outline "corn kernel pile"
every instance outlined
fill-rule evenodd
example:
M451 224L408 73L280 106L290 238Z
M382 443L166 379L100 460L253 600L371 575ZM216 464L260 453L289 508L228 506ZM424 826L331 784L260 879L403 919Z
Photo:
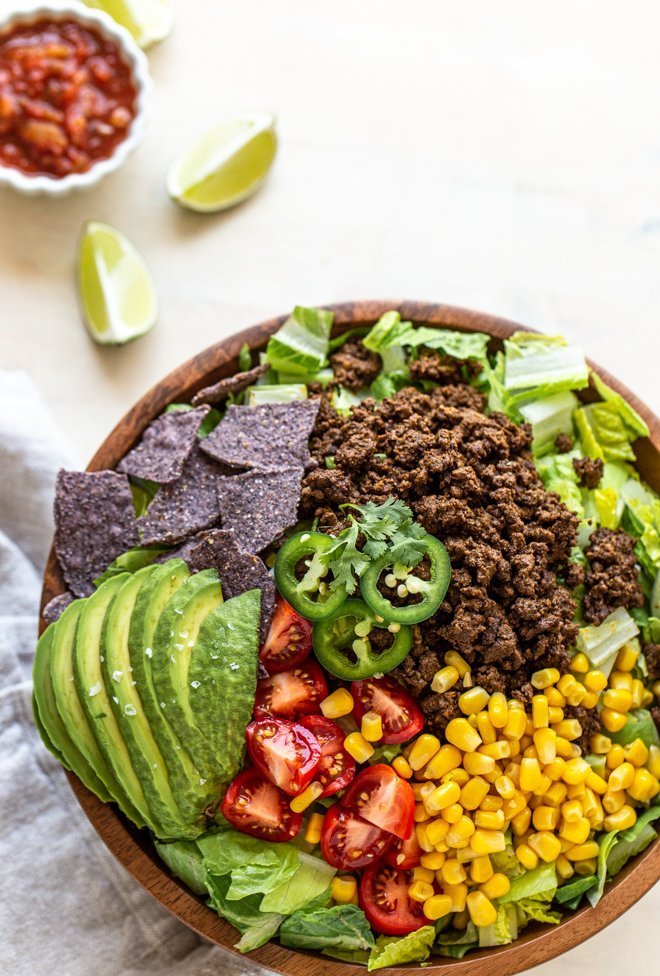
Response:
M529 715L520 702L471 684L469 664L456 652L449 652L432 685L440 694L462 681L464 689L458 703L462 715L448 722L443 745L435 735L421 734L391 763L400 777L414 781L416 836L423 853L409 889L409 897L423 904L424 915L432 922L450 913L458 913L457 925L470 919L479 927L494 923L497 912L492 902L509 891L509 878L492 867L491 856L506 849L505 833L510 826L516 858L525 869L533 869L541 862L554 862L560 879L595 873L597 866L596 832L630 828L637 820L634 804L647 804L660 790L660 750L637 739L625 747L614 743L605 733L591 736L590 751L603 760L601 776L583 757L576 741L583 735L579 720L563 717L566 705L599 708L603 729L614 734L624 726L629 709L648 704L653 696L631 673L639 653L632 644L621 648L609 680L580 653L571 658L571 673L561 675L555 667L537 671L531 678L535 693ZM383 730L379 715L366 713L360 731L346 736L345 747L358 762L368 761ZM328 718L347 714L352 706L345 688L337 690L320 706ZM355 879L337 877L332 894L338 902L355 900ZM311 818L306 839L313 840L317 830Z

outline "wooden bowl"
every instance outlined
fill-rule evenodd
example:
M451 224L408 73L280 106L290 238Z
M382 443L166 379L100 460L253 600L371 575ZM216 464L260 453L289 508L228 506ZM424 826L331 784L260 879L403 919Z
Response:
M469 954L464 960L454 960L432 957L431 964L418 971L437 976L508 976L558 956L598 932L638 901L660 877L660 838L611 882L596 909L588 907L567 916L558 927L530 924L514 944ZM154 898L178 918L208 940L230 950L237 937L235 930L170 874L155 852L147 833L137 830L111 805L104 804L71 774L67 774L73 791L91 823L114 855ZM270 335L284 322L285 316L256 325L208 348L168 375L130 410L102 444L89 465L89 470L112 468L136 442L145 426L171 402L188 400L196 390L236 371L239 349L246 342L252 350L263 350ZM468 331L483 331L500 341L522 326L490 315L442 305L413 302L364 301L333 306L335 335L351 327L372 324L388 309L398 308L403 318L419 323ZM270 943L250 954L249 959L289 976L362 976L365 968L334 961L313 953L294 951ZM656 490L660 491L660 420L615 378L598 368L603 379L625 397L646 420L652 435L636 444L640 473ZM52 549L44 578L42 606L65 587ZM381 972L394 976L398 969L388 969Z

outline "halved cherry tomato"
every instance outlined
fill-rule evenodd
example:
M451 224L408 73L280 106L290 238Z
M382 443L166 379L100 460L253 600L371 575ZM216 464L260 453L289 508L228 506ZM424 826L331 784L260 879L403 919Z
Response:
M321 840L321 848L324 859L332 866L342 870L350 871L366 867L378 861L389 849L395 841L395 836L362 819L349 809L343 807L342 803L337 803L330 807L325 816Z
M429 923L424 915L422 905L409 897L408 890L413 880L412 871L394 868L388 864L382 863L373 865L365 870L360 879L359 890L359 902L370 924L375 931L387 935L402 936L414 931Z
M304 664L259 680L257 686L254 714L256 718L272 715L293 719L300 716L319 713L319 704L327 695L327 685L321 669L314 661L308 661Z
M395 835L402 840L407 840L413 832L415 800L413 790L409 783L398 776L390 765L374 764L361 770L353 781L341 801L342 806L350 808L366 821Z
M351 691L354 701L354 714L359 724L365 712L373 711L381 716L383 725L382 743L388 744L408 741L421 731L424 723L423 715L412 698L397 681L388 676L381 678L369 678L351 683Z
M356 765L355 760L343 747L345 735L336 723L324 717L314 715L302 718L299 723L310 731L316 738L321 748L321 758L312 778L316 781L320 782L324 789L322 796L329 796L345 788L351 781L355 775Z
M246 731L247 748L254 765L273 783L288 794L295 795L302 791L314 777L321 758L321 746L313 733L303 726L282 718L268 717L251 722Z
M312 623L302 617L278 594L276 600L274 612L267 637L259 652L259 658L270 675L290 669L306 660L312 649Z
M232 781L222 802L221 809L224 816L237 830L268 841L277 842L289 841L298 834L302 823L302 815L291 812L288 796L263 776L257 769L251 768L242 772Z
M399 841L395 846L388 851L385 857L386 862L391 866L400 870L408 870L419 865L422 852L416 833L413 829L411 836L406 840Z

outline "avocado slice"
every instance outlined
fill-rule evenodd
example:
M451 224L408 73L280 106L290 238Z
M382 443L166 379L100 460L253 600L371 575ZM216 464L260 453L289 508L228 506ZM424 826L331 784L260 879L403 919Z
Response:
M206 580L190 575L187 565L181 560L175 559L157 567L139 592L131 618L128 639L130 662L145 713L155 740L165 761L173 793L188 823L197 825L200 834L205 827L204 810L215 797L210 784L206 783L167 718L166 704L155 690L151 664L153 658L157 625L167 606L173 614L184 605L190 594L206 584Z
M76 634L85 601L77 599L67 607L57 622L53 636L50 651L49 669L56 709L62 724L70 738L104 786L104 793L116 801L126 816L139 826L144 826L144 821L117 781L101 752L89 725L76 689L73 668L73 651ZM81 766L80 777L84 783L83 770ZM41 711L42 719L45 713L45 709ZM99 792L101 799L106 798Z
M122 574L109 579L85 600L78 624L73 650L73 669L76 689L90 728L107 763L121 787L139 814L139 819L155 832L156 826L139 779L132 765L130 755L114 715L103 675L101 663L101 640L105 618L110 604L129 578L130 574Z
M167 765L155 740L140 697L140 689L130 661L128 639L132 616L139 594L158 568L150 565L129 576L108 607L103 624L100 659L105 686L109 693L112 709L152 815L156 836L162 839L194 837L199 835L201 827L187 822L177 804L168 775Z

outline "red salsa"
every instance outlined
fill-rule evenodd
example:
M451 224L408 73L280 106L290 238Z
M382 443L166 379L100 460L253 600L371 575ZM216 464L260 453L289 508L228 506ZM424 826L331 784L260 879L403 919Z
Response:
M75 22L44 19L27 25L20 25L0 36L0 164L15 168L27 174L43 174L58 178L87 171L98 160L110 157L118 143L124 139L135 116L137 92L131 68L117 44L94 29Z

